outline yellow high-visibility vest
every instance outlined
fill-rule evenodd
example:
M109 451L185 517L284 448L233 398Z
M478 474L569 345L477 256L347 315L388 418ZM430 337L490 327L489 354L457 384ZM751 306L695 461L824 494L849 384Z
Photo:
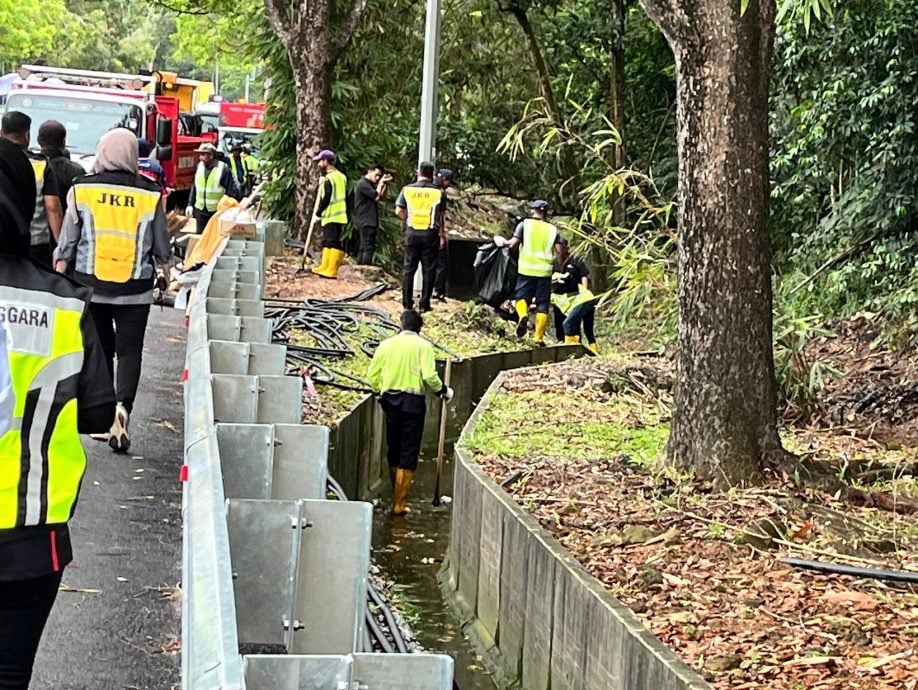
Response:
M99 182L82 182L73 186L76 205L82 219L82 230L89 252L85 273L93 274L99 280L120 283L142 278L143 266L143 247L147 234L153 231L152 224L162 196L158 191Z
M15 400L12 427L0 439L0 529L66 523L71 517L86 464L86 459L77 430L77 398L79 375L83 365L84 349L80 324L86 303L75 297L65 297L42 291L0 285L0 323L5 323L9 337L9 361Z
M539 219L530 218L523 221L523 236L519 254L518 269L518 274L529 277L551 277L553 264L553 247L558 234L556 226Z
M194 208L201 211L215 212L219 202L227 192L221 183L225 166L221 160L208 171L203 162L199 162L195 175L195 191Z
M407 224L410 229L417 231L425 231L433 228L438 225L435 214L443 197L443 190L433 186L406 186L402 191L407 208Z
M379 393L390 392L409 393L423 395L426 388L435 393L439 392L443 384L437 372L433 345L416 333L409 331L404 331L385 340L378 347L368 368L367 378L374 390Z
M332 192L330 202L321 215L321 225L323 226L334 223L339 224L347 224L346 194L347 180L345 175L336 169L327 171L326 178L331 182Z

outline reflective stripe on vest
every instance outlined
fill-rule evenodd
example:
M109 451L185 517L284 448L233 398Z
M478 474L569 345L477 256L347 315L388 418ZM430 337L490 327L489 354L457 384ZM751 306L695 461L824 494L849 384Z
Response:
M442 199L443 191L436 187L420 187L406 186L402 191L407 208L407 223L409 228L418 231L425 231L433 228L436 224L434 215Z
M86 464L86 459L77 430L77 398L79 375L83 365L84 351L80 324L85 304L77 298L60 297L47 292L0 286L0 324L5 322L10 338L9 360L15 399L13 427L0 438L0 529L66 523L71 517Z
M246 183L247 177L250 173L248 164L245 158L236 159L236 158L230 156L229 163L232 175L242 186Z
M343 224L347 223L346 196L346 189L347 183L346 176L338 170L329 170L326 174L326 178L331 182L332 192L331 200L321 216L321 225L324 226L332 223Z
M47 220L47 215L44 203L44 195L43 191L45 174L49 162L43 158L30 157L29 160L33 168L36 184L36 200L35 209L30 224L30 245L33 246L50 243L49 226Z
M215 212L219 202L227 191L221 184L225 164L221 160L208 171L202 162L199 163L195 175L195 187L196 197L194 201L194 207L198 210Z
M135 187L100 183L87 182L75 184L73 190L78 212L81 216L83 239L87 248L86 266L77 268L103 281L123 283L133 279L140 279L144 268L143 259L143 248L148 233L152 232L152 223L161 199L160 192Z
M518 274L529 277L551 277L553 264L553 246L559 231L555 226L542 220L530 218L523 221L523 235L518 264Z

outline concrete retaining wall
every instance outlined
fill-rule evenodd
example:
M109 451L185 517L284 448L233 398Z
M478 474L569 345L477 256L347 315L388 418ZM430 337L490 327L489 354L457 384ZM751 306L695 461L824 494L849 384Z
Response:
M331 429L329 460L329 473L342 485L348 496L366 501L378 493L383 481L389 482L385 452L384 415L372 396L367 396ZM491 383L501 371L535 364L552 363L582 355L583 349L579 346L567 346L563 345L532 350L484 354L453 362L451 379L456 395L448 410L447 441L456 441L466 421ZM425 451L435 450L439 431L441 404L438 399L429 396L425 429ZM437 362L441 377L444 373L445 362Z
M481 469L460 439L455 451L454 508L449 552L440 577L445 597L458 613L466 630L500 687L529 690L700 690L711 687L643 626L640 620L613 596ZM472 430L485 410L503 375L495 383L465 427L464 436Z

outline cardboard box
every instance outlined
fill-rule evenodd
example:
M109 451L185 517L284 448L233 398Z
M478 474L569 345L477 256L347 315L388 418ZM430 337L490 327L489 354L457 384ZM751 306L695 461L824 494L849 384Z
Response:
M219 224L219 234L224 237L243 238L256 238L256 224L254 221L246 222L239 222L235 220L226 220L220 219Z

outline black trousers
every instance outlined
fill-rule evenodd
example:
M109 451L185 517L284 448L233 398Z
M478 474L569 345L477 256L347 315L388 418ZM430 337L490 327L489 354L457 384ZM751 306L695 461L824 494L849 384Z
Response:
M426 411L426 405L423 396L404 394L392 396L385 394L380 399L380 404L386 417L387 461L389 467L413 471L417 468L423 433Z
M364 225L359 227L360 248L359 248L357 264L362 265L372 265L376 247L376 238L378 230L377 226L369 225Z
M402 288L403 308L412 309L414 305L413 292L414 275L420 263L423 277L420 305L421 310L430 310L439 244L439 235L433 230L422 233L414 233L410 231L405 237L403 274L402 279Z
M124 405L125 409L130 413L137 393L142 364L142 354L146 327L151 305L117 305L92 302L89 308L104 351L109 371L115 384L116 400ZM114 363L116 356L118 365L116 375Z
M194 216L196 223L196 233L201 234L203 233L210 219L215 215L215 211L206 211L195 209L194 212Z
M59 571L50 575L26 580L0 581L0 690L28 690L34 661L43 631L57 595L63 572Z
M322 248L343 250L343 245L341 240L341 236L343 229L343 225L338 223L330 223L322 227L323 235Z
M438 250L436 265L436 272L434 284L434 294L439 297L445 296L447 287L448 257L448 242L443 248Z

